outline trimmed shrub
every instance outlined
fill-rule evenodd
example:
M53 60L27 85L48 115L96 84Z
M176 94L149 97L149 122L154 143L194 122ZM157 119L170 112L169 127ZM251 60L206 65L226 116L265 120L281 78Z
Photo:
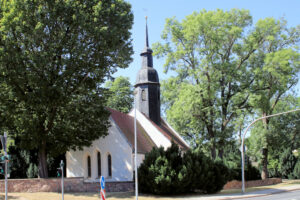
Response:
M183 154L177 145L173 143L165 152L163 148L155 148L145 156L144 162L141 165L138 170L139 182L139 192L165 195L168 194L181 194L196 191L200 191L204 193L212 193L220 191L228 180L229 174L228 168L220 162L215 162L208 158L201 152L196 152L188 151Z

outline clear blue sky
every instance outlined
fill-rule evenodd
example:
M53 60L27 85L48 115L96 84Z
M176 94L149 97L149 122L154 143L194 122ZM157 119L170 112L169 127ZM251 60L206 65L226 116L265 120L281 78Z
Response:
M141 66L141 59L139 55L145 44L145 16L148 16L149 44L161 41L161 34L164 27L165 21L166 18L175 17L179 20L183 19L188 15L195 11L199 11L203 9L210 10L214 10L218 9L229 10L233 8L248 9L253 17L254 24L259 19L269 17L279 18L284 17L288 22L288 26L297 26L300 22L300 0L224 0L127 0L132 6L134 17L134 24L132 30L133 48L135 53L132 57L133 61L127 69L120 69L113 75L114 77L121 76L125 76L130 77L130 81L133 85L135 83L136 75ZM160 80L164 80L170 76L169 74L163 74L163 68L164 60L154 58L154 68L158 71ZM299 82L296 91L299 97L300 95L300 84Z

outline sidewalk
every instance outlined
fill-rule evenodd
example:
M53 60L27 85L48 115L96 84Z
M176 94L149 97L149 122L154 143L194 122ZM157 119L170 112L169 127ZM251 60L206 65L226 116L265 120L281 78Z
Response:
M253 197L265 196L273 194L291 191L296 190L300 190L300 184L296 185L283 186L278 188L273 188L262 190L254 191L245 193L245 194L240 193L230 194L220 194L212 195L200 196L186 197L183 199L196 200L200 200L204 199L211 200L219 200L238 199L245 199Z

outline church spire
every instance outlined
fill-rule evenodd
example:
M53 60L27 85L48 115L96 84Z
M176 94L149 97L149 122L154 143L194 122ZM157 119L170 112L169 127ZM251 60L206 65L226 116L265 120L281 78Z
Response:
M146 21L146 48L149 48L148 33L148 29L147 22L147 16L145 17Z
M147 16L146 18L146 22L145 47L141 53L142 61L142 66L137 75L136 83L134 87L135 87L135 96L137 109L148 117L155 123L160 126L160 89L159 78L157 72L153 67L153 62L152 51L149 45L148 35Z
M142 57L142 68L153 67L153 61L152 52L153 52L151 48L149 46L148 31L147 20L147 16L146 18L146 36L145 47L141 54L140 54Z

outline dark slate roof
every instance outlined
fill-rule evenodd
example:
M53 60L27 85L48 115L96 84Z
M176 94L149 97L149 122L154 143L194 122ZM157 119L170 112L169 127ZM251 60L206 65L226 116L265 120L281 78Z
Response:
M111 112L111 116L114 121L118 126L132 147L133 151L134 149L134 119L131 115L125 114L110 108L106 108ZM138 153L144 154L151 151L152 148L157 146L155 144L137 120L137 145Z

